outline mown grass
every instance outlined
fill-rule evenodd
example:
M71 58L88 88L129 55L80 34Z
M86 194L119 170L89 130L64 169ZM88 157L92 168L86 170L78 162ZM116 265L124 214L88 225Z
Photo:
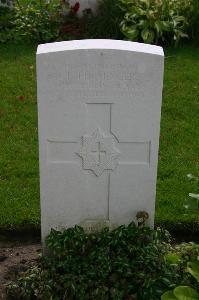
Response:
M36 48L32 46L16 45L3 45L0 49L0 146L0 227L9 228L37 225L39 224L39 195L38 162L37 116L36 97L35 74L35 52Z
M198 167L199 137L198 133L199 99L199 49L196 47L187 46L179 49L170 49L166 50L165 69L161 129L159 159L158 177L157 186L156 219L157 224L164 224L169 229L177 229L198 230L196 213L192 212L186 212L183 206L184 200L186 199L189 192L197 192L198 187L196 182L187 180L187 174L191 173L198 174Z
M39 199L38 143L37 130L37 116L35 70L35 55L36 47L31 45L0 45L0 52L0 229L16 229L39 228L40 224ZM166 49L164 92L162 114L157 191L156 214L156 224L165 226L170 229L198 230L196 214L192 212L186 213L183 207L183 203L189 192L196 192L197 187L195 182L191 182L186 177L188 173L197 174L198 170L197 158L198 152L198 129L199 67L199 49L193 46L185 46L178 49Z

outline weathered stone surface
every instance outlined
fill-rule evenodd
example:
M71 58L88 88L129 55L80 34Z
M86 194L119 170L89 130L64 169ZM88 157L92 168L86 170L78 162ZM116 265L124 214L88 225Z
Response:
M41 210L42 232L43 238L47 235L51 227L57 228L70 227L76 224L81 224L90 231L92 227L100 228L102 224L114 226L130 222L135 219L137 211L147 211L149 215L149 224L153 226L154 218L156 181L162 90L163 68L163 52L161 47L124 41L102 40L82 40L39 45L37 53L37 75L39 123L41 197Z

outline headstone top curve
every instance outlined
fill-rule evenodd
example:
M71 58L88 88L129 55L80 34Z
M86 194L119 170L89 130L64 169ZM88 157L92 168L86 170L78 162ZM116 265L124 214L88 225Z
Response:
M92 49L115 50L120 50L136 52L141 53L146 53L154 55L164 56L163 48L159 46L147 44L128 41L119 40L103 39L89 39L85 40L74 40L70 41L58 42L44 44L40 44L37 49L37 55L50 53L67 51L76 50L88 50Z

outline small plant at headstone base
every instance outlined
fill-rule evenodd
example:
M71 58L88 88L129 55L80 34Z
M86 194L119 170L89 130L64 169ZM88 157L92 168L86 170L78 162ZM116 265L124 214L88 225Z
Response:
M144 227L146 224L147 219L148 221L149 215L147 212L144 211L140 211L136 214L136 218L138 223L138 227Z
M163 1L155 0L119 0L121 8L124 12L124 17L121 23L121 32L125 35L127 39L134 41L142 41L146 43L173 43L177 45L182 37L183 38L188 37L185 32L185 28L187 21L184 16L179 14L178 7L176 3L182 0L171 1L173 0L161 0Z
M39 264L25 272L17 281L10 284L7 289L7 293L10 299L53 299L84 300L89 299L106 300L111 299L116 300L136 300L159 300L164 291L171 289L181 282L181 274L178 274L176 265L172 266L166 262L165 255L170 237L167 232L162 231L161 229L153 230L147 227L138 228L133 222L127 226L121 226L111 231L105 227L101 232L86 234L82 228L78 226L61 231L52 230L46 241L48 256L43 256Z

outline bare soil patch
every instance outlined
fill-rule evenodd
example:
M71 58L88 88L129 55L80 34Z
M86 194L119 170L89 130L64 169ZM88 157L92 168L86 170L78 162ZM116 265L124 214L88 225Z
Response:
M38 256L41 251L41 245L40 243L28 244L24 244L0 243L0 300L2 300L6 299L5 292L5 288L8 283L14 279L21 273L23 272L29 267L35 264L38 258Z

